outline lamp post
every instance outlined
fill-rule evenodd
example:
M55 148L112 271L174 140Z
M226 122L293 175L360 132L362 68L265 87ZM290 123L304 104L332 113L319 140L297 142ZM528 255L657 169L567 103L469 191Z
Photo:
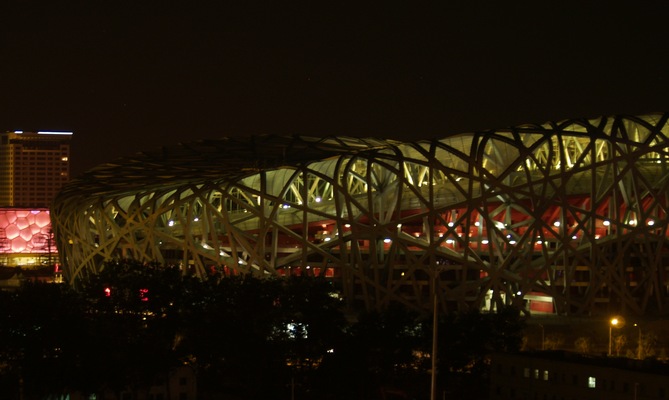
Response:
M618 325L619 321L617 318L613 318L610 320L609 327L609 333L608 352L608 353L609 358L612 354L612 328L617 325Z
M539 324L539 325L541 329L541 349L542 351L545 350L545 332L543 324Z
M430 400L436 400L436 377L437 359L436 361L438 346L437 348L438 332L438 304L436 288L436 278L435 281L435 289L433 299L433 326L432 339L431 372L431 395Z
M641 360L642 346L642 335L640 326L636 323L633 325L638 328L638 342L637 355L637 359Z

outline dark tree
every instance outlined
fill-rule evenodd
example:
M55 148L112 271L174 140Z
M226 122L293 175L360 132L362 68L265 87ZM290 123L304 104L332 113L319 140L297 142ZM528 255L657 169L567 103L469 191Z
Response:
M27 281L16 293L2 292L2 300L0 304L0 359L3 387L10 393L16 393L20 390L26 398L39 397L49 394L61 394L78 384L78 377L73 372L79 369L80 337L85 329L86 323L78 294L66 286Z
M387 393L394 392L413 395L425 381L425 374L419 363L423 337L421 320L419 315L398 304L393 304L385 310L368 312L362 312L347 330L347 335L332 355L326 358L320 372L323 378L321 388L328 391L328 395L338 399L362 398L367 399L385 398Z
M182 287L185 283L177 269L142 264L132 261L107 263L102 271L81 284L81 292L84 298L88 320L86 336L82 337L81 363L86 366L82 369L83 384L81 389L85 393L93 393L100 390L110 390L117 393L128 388L135 391L148 386L157 376L167 376L173 367L181 361L174 349L181 328L179 307L182 303Z
M497 313L482 313L477 310L464 313L450 315L440 319L439 330L437 367L440 386L457 392L451 394L456 397L467 395L463 392L458 392L462 388L476 388L482 395L487 394L487 387L490 355L497 352L519 351L525 324L518 309L510 307L500 309ZM471 389L467 389L470 396L477 395ZM431 344L431 340L426 340L426 344Z

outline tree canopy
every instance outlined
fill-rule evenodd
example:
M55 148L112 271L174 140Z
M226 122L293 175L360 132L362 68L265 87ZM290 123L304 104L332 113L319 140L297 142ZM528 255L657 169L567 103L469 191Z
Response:
M27 399L77 392L87 394L118 393L122 390L138 393L160 377L166 377L175 366L187 363L197 369L198 390L221 397L232 396L245 399L290 397L290 391L300 392L300 398L381 398L392 392L415 397L428 390L432 321L397 304L375 312L346 313L335 284L323 278L299 277L261 279L253 276L216 276L203 280L185 276L179 269L121 261L107 264L99 274L90 276L77 291L65 285L26 282L17 292L0 292L0 389L11 398L19 399L19 391ZM439 378L444 380L455 374L484 376L487 356L494 351L518 349L523 322L517 310L509 309L493 314L472 313L441 317L439 324Z

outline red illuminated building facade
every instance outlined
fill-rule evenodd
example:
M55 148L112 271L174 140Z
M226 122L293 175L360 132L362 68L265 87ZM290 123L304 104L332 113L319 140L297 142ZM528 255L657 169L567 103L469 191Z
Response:
M51 265L57 260L57 249L52 234L49 209L0 208L0 266L33 268Z
M70 163L70 148L71 132L34 132L13 131L0 134L0 267L19 267L30 269L52 267L57 259L57 250L52 232L49 207L56 194L69 179Z

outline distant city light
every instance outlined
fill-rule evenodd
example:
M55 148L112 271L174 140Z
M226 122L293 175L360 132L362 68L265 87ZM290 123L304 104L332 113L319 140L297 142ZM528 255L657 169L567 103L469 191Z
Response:
M46 135L73 135L73 132L67 132L49 131L39 131L36 133Z

